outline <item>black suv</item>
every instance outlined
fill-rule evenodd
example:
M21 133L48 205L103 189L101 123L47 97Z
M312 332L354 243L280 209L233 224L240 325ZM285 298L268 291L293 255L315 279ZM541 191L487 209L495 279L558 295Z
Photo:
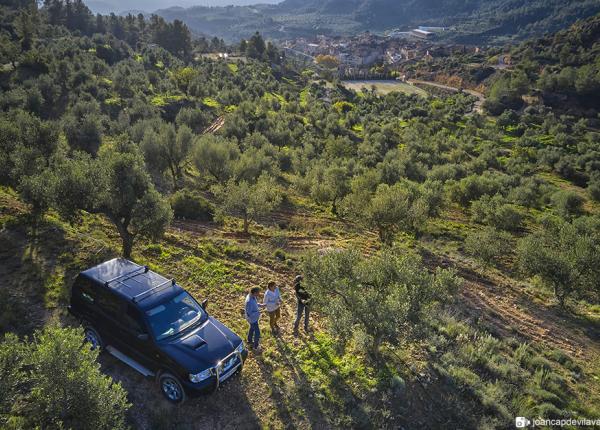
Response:
M168 400L175 403L182 402L186 397L216 390L222 382L241 370L248 353L240 337L206 312L206 300L201 305L177 283L128 260L119 258L108 261L80 273L76 279L72 289L70 312L83 322L86 340L95 348L102 348L146 376L156 378L163 393Z

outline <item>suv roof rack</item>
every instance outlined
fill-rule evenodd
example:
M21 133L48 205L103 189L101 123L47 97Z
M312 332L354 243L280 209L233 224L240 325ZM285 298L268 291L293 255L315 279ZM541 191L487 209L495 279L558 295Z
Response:
M132 297L131 299L134 303L138 303L141 299L142 300L152 293L156 293L160 290L164 289L170 285L175 287L176 283L175 279L171 279L161 283L148 290L147 290Z
M111 279L104 282L104 286L108 287L110 283L120 280L125 277L135 275L139 273L136 273L143 269L143 273L147 273L149 271L149 267L147 266L140 266L137 268L132 270L132 271L124 273Z

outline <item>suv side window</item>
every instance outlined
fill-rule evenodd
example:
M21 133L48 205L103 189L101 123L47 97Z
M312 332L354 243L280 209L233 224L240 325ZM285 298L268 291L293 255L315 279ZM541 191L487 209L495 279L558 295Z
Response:
M98 285L95 289L97 294L97 300L98 304L104 313L105 312L110 318L118 318L121 312L120 300L113 294L109 291Z
M127 304L126 309L124 316L124 321L128 329L137 333L146 333L146 330L142 320L139 312L136 308L129 304Z
M91 304L95 304L95 294L93 290L91 282L87 278L80 276L77 281L77 285L80 295L84 302Z

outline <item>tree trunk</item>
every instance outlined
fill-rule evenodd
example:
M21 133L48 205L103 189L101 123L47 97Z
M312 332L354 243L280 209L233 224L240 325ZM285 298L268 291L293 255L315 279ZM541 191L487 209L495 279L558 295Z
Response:
M133 238L128 232L126 235L122 236L122 253L124 258L129 259L131 258L132 249L133 245Z
M127 259L131 258L132 249L133 247L134 237L128 230L129 220L122 221L118 220L114 221L122 241L122 256Z
M179 182L179 175L177 174L177 170L173 164L174 163L169 163L169 168L171 172L173 182L174 190L178 190Z
M554 292L559 302L560 307L564 309L565 308L567 307L565 305L566 301L566 293L563 289L559 288L555 285L554 286Z
M249 232L249 223L248 216L246 213L243 217L243 230L245 234L248 234Z
M176 181L175 190L179 190L183 188L183 172L181 166L177 165L179 166L176 166L176 177L177 177Z

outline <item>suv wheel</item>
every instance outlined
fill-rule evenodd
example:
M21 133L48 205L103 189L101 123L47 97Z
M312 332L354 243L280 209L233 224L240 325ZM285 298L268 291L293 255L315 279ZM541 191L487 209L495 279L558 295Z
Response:
M175 376L169 373L162 373L159 377L159 384L161 391L167 400L173 403L182 403L185 399L185 392L183 386Z
M84 328L84 340L89 343L92 350L98 349L102 349L104 345L101 337L97 331L91 326L86 325Z

